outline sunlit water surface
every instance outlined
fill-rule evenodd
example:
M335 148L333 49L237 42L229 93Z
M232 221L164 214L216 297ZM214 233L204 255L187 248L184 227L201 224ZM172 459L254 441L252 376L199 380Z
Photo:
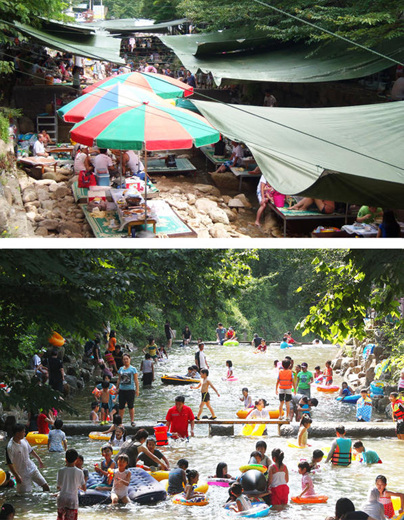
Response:
M299 520L303 517L314 520L323 519L333 511L336 499L342 496L350 497L358 508L365 499L367 491L380 472L387 476L390 489L404 491L403 471L404 463L404 444L397 439L364 439L367 448L376 450L383 461L382 465L365 466L354 462L348 469L327 466L313 476L316 493L330 496L328 504L304 505L291 504L282 511L271 512L270 516L282 520ZM241 388L247 386L253 398L264 397L270 403L269 408L277 408L278 402L274 392L276 377L273 361L282 358L280 349L272 346L266 354L253 355L251 346L227 347L212 346L204 347L211 370L210 378L220 393L220 398L212 392L211 402L218 417L232 418L240 407ZM227 461L229 473L235 477L241 464L246 464L258 438L240 436L240 429L236 426L236 435L232 437L207 437L207 427L196 425L196 437L186 442L174 442L162 449L173 467L179 458L188 458L191 467L198 470L202 481L214 473L217 462ZM138 424L153 422L164 418L168 408L173 405L175 396L181 393L186 396L186 402L196 413L200 400L200 392L186 387L163 386L159 380L162 374L185 374L187 366L192 364L196 347L192 346L187 348L173 347L168 362L157 365L156 380L152 388L143 390L136 404L136 420ZM154 506L141 506L133 505L122 507L97 506L79 509L80 519L91 520L114 519L125 520L135 516L139 519L177 520L179 516L183 518L226 518L227 514L221 507L229 495L225 488L211 487L209 491L209 505L202 507L189 507L174 505L168 500ZM268 445L268 452L277 447L285 451L285 462L289 469L291 497L301 492L301 478L297 471L297 464L302 457L309 457L313 449L331 445L332 438L308 440L313 446L305 450L294 449L287 446L289 439L278 437L277 426L269 426L268 435L264 437ZM17 497L14 490L3 491L2 499L12 502L17 509L17 518L48 519L56 517L56 502L54 496L37 491L28 497ZM336 402L334 396L323 395L313 391L312 395L319 398L320 403L313 415L314 421L338 423L355 420L355 407ZM287 353L298 363L305 361L309 363L309 370L318 364L323 367L326 360L334 357L337 349L329 346L319 347L309 346L289 348ZM100 462L100 444L85 437L68 437L68 445L77 449L85 457L85 466L91 471L95 462ZM36 447L38 452L45 462L43 473L55 493L56 472L64 463L63 454L49 454L45 447ZM74 399L74 405L79 411L79 421L88 418L92 387ZM230 383L222 380L226 373L226 359L232 360L238 381ZM140 367L141 353L134 354L133 365ZM386 418L375 414L374 418ZM342 381L336 377L337 385Z

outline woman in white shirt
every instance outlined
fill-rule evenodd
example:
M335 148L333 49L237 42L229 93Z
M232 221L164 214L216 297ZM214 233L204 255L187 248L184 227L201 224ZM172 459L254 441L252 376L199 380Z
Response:
M76 154L74 160L74 173L79 174L80 172L81 171L86 170L84 171L89 171L93 169L88 156L88 147L81 145L80 148Z

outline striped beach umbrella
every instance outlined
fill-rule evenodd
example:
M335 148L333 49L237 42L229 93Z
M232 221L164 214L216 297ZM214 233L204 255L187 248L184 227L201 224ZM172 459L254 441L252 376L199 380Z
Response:
M87 87L83 91L83 93L87 93L91 92L96 88L103 87L120 83L147 90L148 92L153 93L164 99L168 99L191 96L194 88L181 81L168 76L156 73L138 72L133 72L131 73L122 74L101 80Z
M75 141L84 145L123 150L141 150L150 151L184 149L190 148L194 145L198 147L214 143L219 140L219 133L204 117L186 110L167 104L155 104L144 102L133 106L113 109L87 119L75 125L71 131L71 138Z
M111 109L122 107L130 107L144 102L163 103L168 103L168 102L148 91L121 83L117 83L112 85L105 85L99 88L95 89L90 93L79 97L58 110L58 114L67 122L77 123L88 117L91 117Z

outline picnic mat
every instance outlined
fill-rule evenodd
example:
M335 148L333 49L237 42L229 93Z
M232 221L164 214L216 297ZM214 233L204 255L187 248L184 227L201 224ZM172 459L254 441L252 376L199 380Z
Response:
M176 162L177 166L175 167L167 167L164 159L152 159L148 160L147 169L148 174L161 173L180 172L184 172L195 171L196 167L186 158L176 158Z
M158 218L156 226L156 233L170 237L196 237L196 232L186 224L169 205L165 200L157 200L147 203L154 208ZM96 238L118 238L127 236L127 230L120 231L113 229L109 226L110 220L114 218L119 223L119 218L116 211L109 212L102 218L93 217L87 209L87 205L83 204L81 207L84 213L85 217L91 228ZM151 224L149 224L147 229L151 230Z
M75 181L72 185L72 189L73 195L75 202L80 203L87 203L88 195L88 188L78 188L78 181ZM148 199L156 196L159 192L155 185L149 182L148 185ZM109 190L109 187L105 187L105 190Z
M344 218L343 214L336 213L328 214L324 214L318 211L305 210L292 210L287 207L277 207L277 211L278 210L284 215L288 217L293 216L304 216L323 217L324 219L332 217L339 217Z

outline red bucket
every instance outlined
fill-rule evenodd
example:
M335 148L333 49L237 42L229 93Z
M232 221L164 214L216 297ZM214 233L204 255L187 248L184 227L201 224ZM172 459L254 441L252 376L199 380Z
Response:
M277 193L273 195L274 205L277 207L283 207L285 203L285 200L286 196L282 194L278 193Z
M168 444L167 427L165 426L155 426L154 429L156 440L157 446L163 446Z

